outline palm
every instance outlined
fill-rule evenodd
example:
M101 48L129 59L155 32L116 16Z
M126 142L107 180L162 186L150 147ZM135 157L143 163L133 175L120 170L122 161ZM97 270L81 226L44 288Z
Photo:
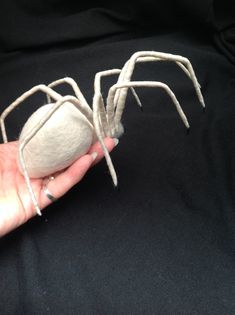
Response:
M19 172L16 160L17 152L17 141L4 144L0 144L0 236L3 235L24 223L36 214L34 207L31 201L29 193L24 178L20 172ZM55 181L51 182L50 191L52 188L53 194L56 192L56 197L58 198L65 194L72 186L79 182L93 163L93 160L90 154L94 151L98 153L95 163L99 161L104 156L98 142L91 147L89 152L78 160L67 169L56 176ZM31 184L40 208L43 209L51 203L43 191L43 188L45 181L44 177L39 179L31 179ZM110 152L114 146L114 141L111 139L106 139L106 145Z
M17 142L12 142L5 144L1 145L0 152L0 207L0 211L4 211L8 215L5 218L10 220L12 225L17 226L25 222L29 217L33 216L33 208L31 204L24 178L19 171L17 165L16 161L17 149ZM38 179L36 180L32 180L32 184L37 197L40 191L42 183L42 179Z

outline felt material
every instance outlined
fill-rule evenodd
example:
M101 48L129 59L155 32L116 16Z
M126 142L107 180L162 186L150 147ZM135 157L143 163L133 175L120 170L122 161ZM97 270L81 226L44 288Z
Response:
M66 102L55 112L45 124L27 144L23 150L23 154L28 173L31 178L40 178L52 174L65 168L72 164L78 158L87 153L95 137L94 136L93 127L87 119L73 104ZM27 121L23 128L19 138L19 146L22 144L25 138L53 106L55 104L48 104L39 108ZM18 155L18 166L21 171L21 164Z
M222 37L224 41L214 41L221 34L212 17L218 1L159 0L122 1L120 6L111 1L85 2L62 0L10 0L0 2L1 19L0 36L1 43L0 64L0 110L4 108L25 91L38 83L47 83L67 75L75 79L90 105L92 101L94 76L98 71L122 67L131 54L140 50L153 50L183 55L190 59L202 88L207 110L204 114L194 91L192 84L177 65L166 63L138 64L132 80L158 80L168 84L179 100L188 118L191 128L188 136L168 96L160 90L140 88L136 89L143 105L142 113L130 93L123 116L125 133L112 153L112 158L119 177L119 190L114 189L104 161L92 169L81 182L65 196L44 211L42 217L37 217L9 235L0 240L0 314L89 314L225 315L235 315L235 136L235 80L235 67L230 56L234 56L234 43L232 39L234 20L223 18L227 36ZM37 94L12 113L5 121L10 140L16 139L22 127L30 115L44 103L45 97ZM106 97L108 87L118 80L114 76L102 80L102 94ZM60 87L59 91L64 95L72 93L67 87ZM227 2L221 0L220 7L227 8Z

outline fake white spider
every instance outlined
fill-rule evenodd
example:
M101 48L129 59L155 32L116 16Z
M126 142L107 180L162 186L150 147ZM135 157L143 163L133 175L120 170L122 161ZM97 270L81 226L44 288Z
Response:
M91 109L75 81L71 78L65 78L52 82L47 86L42 84L35 86L23 94L4 110L0 117L1 129L4 143L8 142L4 121L8 114L27 98L40 90L47 95L48 104L41 107L35 112L30 117L24 126L19 138L18 161L18 166L24 177L31 197L32 202L38 214L42 215L29 178L40 178L50 175L67 167L80 157L88 152L91 145L98 140L101 144L114 185L117 186L117 176L110 156L104 142L104 137L120 137L124 131L121 121L128 90L130 88L139 106L143 106L142 105L134 89L136 87L159 87L166 91L172 100L186 128L189 128L189 123L175 95L167 85L161 82L153 81L131 81L132 76L136 63L142 62L165 61L175 62L186 74L192 81L197 95L202 106L205 107L199 84L190 61L186 58L181 56L152 51L143 51L134 53L126 63L122 69L115 69L99 72L95 75L93 105ZM117 83L112 86L109 90L106 105L103 99L101 92L101 78L106 76L119 74ZM75 96L68 95L63 96L51 89L55 86L66 83L71 86L74 92Z

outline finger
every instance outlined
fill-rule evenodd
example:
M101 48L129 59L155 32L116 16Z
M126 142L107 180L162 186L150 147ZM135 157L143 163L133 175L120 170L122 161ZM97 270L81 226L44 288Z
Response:
M53 197L57 199L61 197L65 194L75 185L82 179L91 166L93 162L96 155L86 154L80 158L64 171L58 174L56 174L54 179L49 181L46 186L42 187L40 195L42 208L46 207L48 205L52 202L47 194L50 193ZM45 191L45 187L48 189Z
M104 156L102 148L100 143L98 141L94 144L93 144L88 153L91 154L94 152L98 153L97 154L97 156L94 162L93 161L93 165L97 164L103 157ZM112 151L114 147L116 147L119 141L118 139L114 138L105 138L104 141L105 145L109 152L111 152Z
M75 185L82 179L91 166L92 166L99 162L104 156L102 148L99 142L97 142L93 145L92 145L88 153L80 158L76 161L69 167L65 170L59 172L54 175L54 179L46 183L41 189L40 196L40 200L41 208L48 206L52 201L48 195L48 193L56 199L60 198L65 194ZM109 152L118 144L118 139L106 138L104 141L107 148Z

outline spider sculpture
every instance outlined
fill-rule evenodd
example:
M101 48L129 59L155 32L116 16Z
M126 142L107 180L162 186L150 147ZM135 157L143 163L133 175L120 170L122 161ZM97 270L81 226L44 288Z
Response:
M117 186L117 176L110 156L103 139L106 137L120 137L124 131L121 121L127 95L128 89L131 90L139 106L143 106L142 105L134 89L136 87L155 87L162 88L170 97L186 127L189 128L189 123L175 95L167 85L161 82L151 81L131 81L132 76L136 63L142 62L165 61L175 62L185 73L193 83L196 93L202 106L205 107L199 84L190 61L186 58L181 56L152 51L143 51L134 53L126 63L122 69L115 69L99 72L95 75L93 105L91 109L76 83L73 79L68 77L52 82L47 86L42 84L35 86L23 94L4 110L0 117L1 129L4 143L8 142L4 121L8 114L27 98L39 91L44 92L47 96L48 104L40 107L37 111L33 113L24 126L19 138L18 161L18 166L24 177L35 209L40 216L41 212L30 182L30 178L39 178L48 176L69 166L77 159L88 151L91 145L98 140L101 144L114 185ZM117 82L109 90L106 104L104 101L101 92L101 78L109 75L119 75ZM63 96L53 90L54 87L65 83L70 85L74 92L75 96L69 95Z

